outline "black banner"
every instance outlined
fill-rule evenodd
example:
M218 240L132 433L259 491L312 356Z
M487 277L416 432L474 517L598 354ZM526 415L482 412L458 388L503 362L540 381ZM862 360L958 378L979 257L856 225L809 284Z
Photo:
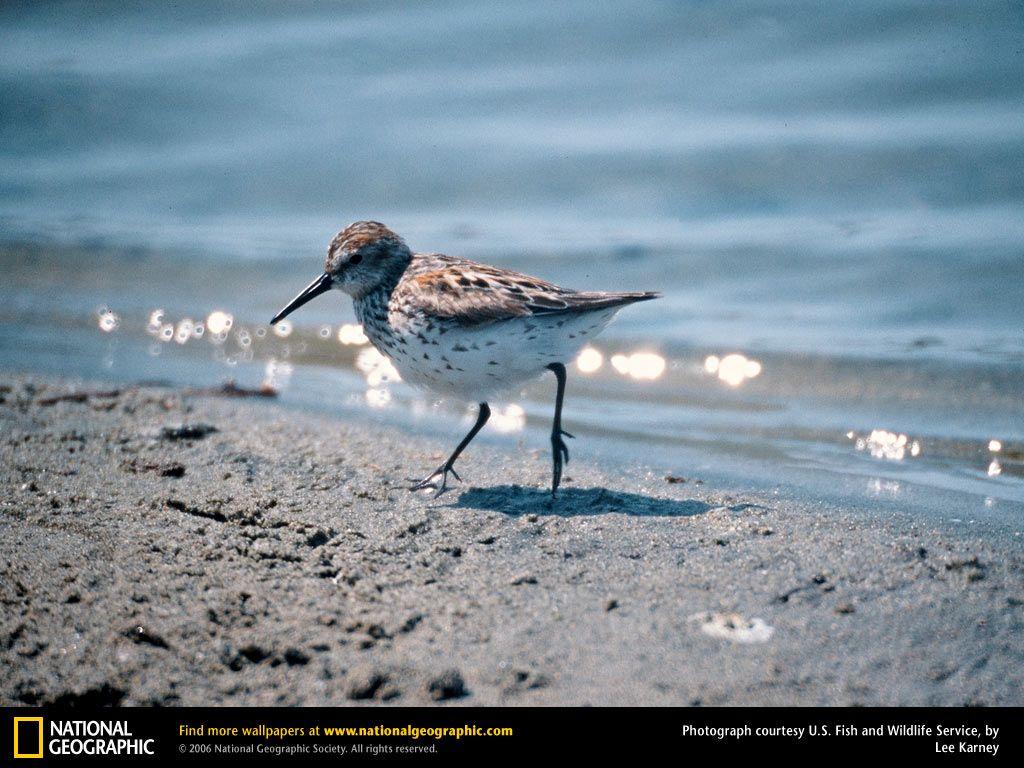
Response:
M183 764L213 760L258 764L324 761L368 762L419 761L448 764L459 758L632 759L656 752L683 757L778 757L811 759L900 757L972 764L1021 759L1021 709L782 709L452 708L307 708L57 709L5 708L0 765L11 759L35 760L37 765L128 761Z

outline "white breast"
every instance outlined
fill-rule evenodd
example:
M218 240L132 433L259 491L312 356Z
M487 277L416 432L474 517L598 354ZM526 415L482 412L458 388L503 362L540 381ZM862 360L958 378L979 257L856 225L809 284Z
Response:
M446 396L477 402L517 389L526 382L540 375L553 363L569 364L581 348L609 324L619 308L607 308L583 314L554 314L512 319L469 328L435 325L432 330L426 330L426 323L409 323L397 333L400 341L380 350L393 361L404 380Z

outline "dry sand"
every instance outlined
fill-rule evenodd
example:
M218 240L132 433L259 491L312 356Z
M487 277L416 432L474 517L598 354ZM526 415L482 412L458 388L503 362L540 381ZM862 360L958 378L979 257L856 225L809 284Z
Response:
M188 395L170 389L94 387L6 375L0 379L4 495L0 518L0 703L221 704L342 704L352 702L510 704L681 705L778 704L1024 704L1024 563L1019 536L877 512L724 493L693 482L668 483L637 468L612 470L582 463L578 444L560 500L548 501L549 455L508 446L472 446L459 462L466 482L437 501L405 491L404 477L423 474L441 460L447 445L363 424L343 423L288 410L272 402Z

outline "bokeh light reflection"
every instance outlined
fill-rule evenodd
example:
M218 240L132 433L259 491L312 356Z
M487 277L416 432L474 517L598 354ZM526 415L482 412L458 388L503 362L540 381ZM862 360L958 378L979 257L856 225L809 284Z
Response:
M343 345L347 346L352 345L358 346L367 344L369 341L365 335L361 324L344 324L339 327L337 334L338 341Z
M869 453L873 458L897 461L903 460L908 454L912 457L918 457L921 452L921 443L917 440L911 440L906 434L898 433L883 429L873 429L867 437L859 437L853 432L847 432L847 438L854 440L855 450Z
M603 366L604 358L600 351L592 347L585 347L579 354L576 360L576 367L581 373L588 374L596 372Z
M492 408L491 417L488 423L494 429L502 433L507 433L520 431L524 428L526 420L524 410L520 405L512 403L503 408L499 407Z
M757 377L762 371L762 366L760 362L749 358L739 353L732 353L720 358L716 355L709 355L704 362L704 370L711 375L715 375L721 380L733 387L737 387L745 381Z
M234 319L232 315L226 312L219 310L215 310L209 314L206 320L206 326L209 331L216 336L223 334L230 330L233 324Z
M629 355L619 354L613 355L610 362L613 368L622 375L629 376L638 380L654 380L660 378L666 370L666 361L664 357L655 353L643 352L638 352Z
M101 331L108 333L115 331L120 326L120 317L110 309L106 308L102 308L98 314L98 326Z

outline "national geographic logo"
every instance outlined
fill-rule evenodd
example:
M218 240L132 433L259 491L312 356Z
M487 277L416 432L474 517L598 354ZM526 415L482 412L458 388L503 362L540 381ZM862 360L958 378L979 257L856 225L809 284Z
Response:
M13 717L13 758L44 758L44 751L51 756L155 755L154 747L155 739L135 738L126 721L88 720L49 720L48 739L44 734L44 717Z
M43 717L14 717L13 757L17 759L24 758L43 758Z

